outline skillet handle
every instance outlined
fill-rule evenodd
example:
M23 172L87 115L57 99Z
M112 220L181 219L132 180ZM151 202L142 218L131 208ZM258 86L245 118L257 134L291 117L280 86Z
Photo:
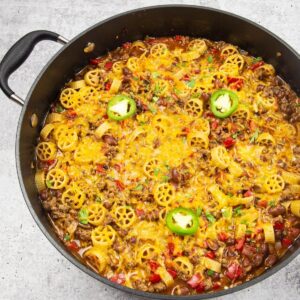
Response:
M5 94L12 100L20 105L24 105L24 100L15 94L11 89L8 84L8 80L11 74L23 64L33 50L35 45L39 42L45 40L50 40L54 41L59 42L64 45L64 44L68 43L68 40L54 32L42 30L37 30L39 31L34 31L27 34L17 41L8 51L3 58L0 64L0 87Z

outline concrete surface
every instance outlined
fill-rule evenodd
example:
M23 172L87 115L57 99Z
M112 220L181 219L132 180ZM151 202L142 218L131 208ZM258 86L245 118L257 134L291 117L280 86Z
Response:
M60 255L55 249L44 237L32 219L23 200L16 175L14 153L16 129L20 111L20 107L11 102L0 91L0 171L0 221L0 299L73 299L108 299L122 299L127 300L135 298L107 287L84 274ZM7 49L19 38L30 31L38 29L48 29L59 33L67 38L71 38L93 24L116 13L143 6L174 2L159 0L146 1L114 0L105 1L101 0L80 1L46 0L0 0L0 59ZM300 53L300 28L299 24L300 10L300 0L294 0L282 1L270 0L261 1L239 0L232 1L220 0L176 1L182 3L196 4L218 8L236 13L261 24L281 37ZM300 256L286 267L270 278L250 288L221 298L225 300L239 300L262 299L266 300L285 299L293 300L300 299ZM43 66L55 52L59 49L60 45L50 42L43 42L37 46L33 53L24 65L11 78L10 82L13 89L22 96L26 95L33 81Z

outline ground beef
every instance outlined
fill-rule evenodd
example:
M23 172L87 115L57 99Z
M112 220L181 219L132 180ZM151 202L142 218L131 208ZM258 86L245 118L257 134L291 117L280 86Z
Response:
M85 241L90 241L91 239L91 230L89 230L78 227L75 232L75 237L80 240Z

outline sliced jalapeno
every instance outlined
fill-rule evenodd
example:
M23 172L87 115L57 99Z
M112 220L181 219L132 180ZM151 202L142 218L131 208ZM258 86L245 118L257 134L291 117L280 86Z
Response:
M235 112L237 110L239 101L237 94L229 90L223 89L222 89L213 93L210 99L210 102L211 110L216 117L221 118L225 118L229 116Z
M180 235L191 235L195 234L199 226L199 221L197 216L195 212L190 209L181 207L172 210L167 213L166 220L166 224L169 229L173 232Z
M116 95L108 102L107 113L108 117L111 119L119 121L126 119L134 115L136 111L136 105L135 101L127 96L123 95Z

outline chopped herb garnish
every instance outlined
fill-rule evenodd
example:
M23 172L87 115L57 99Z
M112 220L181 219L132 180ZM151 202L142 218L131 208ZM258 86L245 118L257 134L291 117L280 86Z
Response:
M243 224L247 225L248 224L247 220L244 219L243 221L242 219L240 223Z
M230 197L233 197L233 194L231 193L226 194Z
M135 188L132 189L135 191L139 191L143 190L143 185L142 184L138 184Z
M163 183L164 182L168 182L170 179L170 177L166 175L162 176Z
M158 78L159 77L159 73L157 72L153 72L152 74L153 78Z
M275 205L275 201L273 200L271 202L270 200L268 204L270 207L274 207Z
M78 218L80 223L83 224L88 224L88 213L89 215L87 208L82 208L78 213Z
M199 216L200 216L202 212L202 208L200 207L199 206L196 210L196 215Z
M194 87L196 82L195 81L193 78L192 80L191 80L187 82L186 83L186 84L188 87L193 88Z
M261 61L262 61L262 57L255 57L257 58L253 58L253 62L255 63Z
M137 77L133 77L133 80L138 81L140 79Z
M245 233L249 235L253 233L252 232L251 230L246 230Z
M64 237L65 242L66 241L70 241L70 236L67 232Z
M212 213L206 212L206 214L205 214L207 219L210 223L214 223L216 221L215 217L211 214Z
M55 111L58 113L60 113L64 111L64 108L59 104L57 104L55 108Z
M207 271L207 275L209 276L213 276L215 272L213 270L209 269Z
M232 210L231 208L227 207L226 207L221 210L222 214L223 217L227 219L231 218Z
M174 91L176 95L179 95L181 92L179 89L175 88L174 87Z
M259 135L259 133L260 133L258 129L256 129L256 130L252 136L251 135L250 143L254 143L257 139Z
M99 203L103 201L102 200L100 196L96 196L95 201Z
M52 188L53 184L52 181L48 180L46 180L46 184L48 188Z
M157 102L159 99L160 98L156 96L155 95L152 99L153 102Z
M161 170L157 168L155 169L154 169L153 173L154 171L154 176L158 176L158 175L160 171Z
M148 107L152 114L156 114L157 110L150 104L149 103Z
M242 214L241 210L242 208L241 204L240 206L236 207L233 211L234 216L241 216Z
M210 55L209 57L208 55L207 61L210 63L214 62L213 61L213 57Z

